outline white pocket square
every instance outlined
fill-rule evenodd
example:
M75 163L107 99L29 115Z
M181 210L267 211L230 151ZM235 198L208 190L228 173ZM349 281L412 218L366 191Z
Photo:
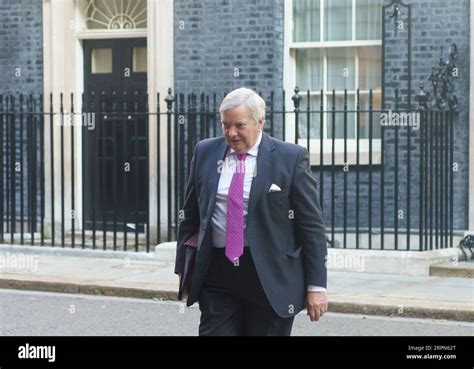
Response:
M272 184L268 192L277 192L281 191L281 189L278 185L274 184Z

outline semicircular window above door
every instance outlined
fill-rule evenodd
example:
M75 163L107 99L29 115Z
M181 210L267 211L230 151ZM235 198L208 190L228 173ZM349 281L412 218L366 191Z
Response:
M145 29L147 26L147 0L86 0L83 5L85 22L85 27L90 30L107 29Z

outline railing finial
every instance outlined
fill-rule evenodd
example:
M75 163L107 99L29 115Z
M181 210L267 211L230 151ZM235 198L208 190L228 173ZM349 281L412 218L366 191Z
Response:
M175 100L175 98L172 94L172 89L170 88L168 88L168 94L165 98L165 102L167 103L167 108L168 112L171 112L172 108L172 105Z
M292 98L294 105L294 110L295 112L299 112L300 110L299 105L300 107L300 102L303 96L299 95L300 90L299 87L296 86L294 90L295 94L292 97Z

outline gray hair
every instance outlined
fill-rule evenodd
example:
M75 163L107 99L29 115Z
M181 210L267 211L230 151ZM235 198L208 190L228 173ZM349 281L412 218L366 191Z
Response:
M247 88L243 87L234 90L227 94L223 100L220 106L219 111L221 113L227 110L230 110L238 107L244 105L248 112L249 116L256 124L260 119L265 117L265 101L254 91Z

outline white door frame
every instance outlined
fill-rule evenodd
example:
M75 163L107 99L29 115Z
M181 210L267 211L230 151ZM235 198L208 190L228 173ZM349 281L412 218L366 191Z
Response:
M77 113L81 106L81 95L84 89L83 82L83 56L82 39L147 37L148 63L148 90L150 112L156 112L156 95L160 93L162 107L168 88L174 86L173 49L173 0L147 0L147 30L129 30L84 32L76 26L83 24L82 13L79 7L84 3L78 0L43 0L43 6L44 102L45 112L49 111L49 96L52 92L54 99L54 111L59 107L59 93L64 93L64 111L70 111L70 94L75 93L74 105ZM158 146L160 150L160 188L165 189L161 194L161 233L166 229L167 219L167 195L166 191L167 177L167 134L166 125L160 126L160 144L156 140L156 115L151 115L149 122L149 183L150 225L157 224L157 213L156 209L157 199L157 164L156 159ZM75 179L75 225L79 230L82 226L82 155L81 148L82 138L80 129L74 129L75 159L73 164L69 150L65 150L64 162L65 174L65 199L70 200L65 202L66 226L67 231L71 228L71 186L67 185L71 180L71 166L74 165ZM60 126L55 123L53 127L54 147L55 154L53 158L55 178L54 187L51 182L50 125L47 118L45 121L45 228L50 231L51 223L51 201L53 189L56 194L61 192L61 171L60 144ZM61 213L61 198L55 195L54 207L55 213L55 233L59 236ZM156 227L150 229L150 243L155 243L157 232ZM64 130L64 143L70 142L70 127ZM74 123L79 127L81 121L79 115Z

